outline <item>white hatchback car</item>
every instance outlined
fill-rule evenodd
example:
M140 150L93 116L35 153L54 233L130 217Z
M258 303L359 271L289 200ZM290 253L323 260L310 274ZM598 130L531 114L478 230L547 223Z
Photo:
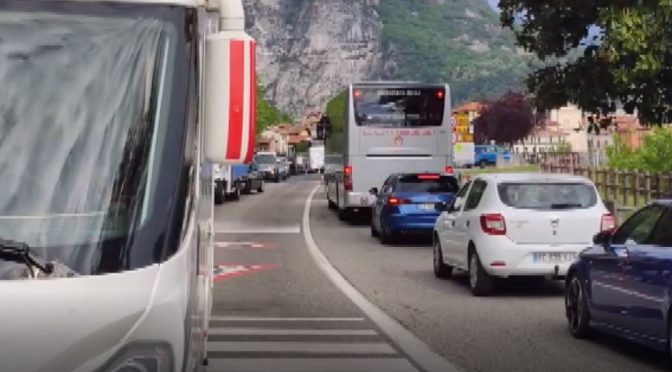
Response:
M614 219L605 206L594 184L587 178L573 175L533 173L525 174L502 174L478 175L462 187L451 205L436 221L433 234L434 250L434 272L437 277L449 277L454 268L468 271L471 290L474 295L489 295L494 289L494 277L505 278L516 276L563 277L579 252L592 245L592 238L597 232L614 229Z

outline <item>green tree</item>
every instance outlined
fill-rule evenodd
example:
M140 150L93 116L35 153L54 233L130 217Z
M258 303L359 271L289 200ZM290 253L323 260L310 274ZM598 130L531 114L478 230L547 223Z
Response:
M345 119L346 91L343 91L328 102L326 108L326 114L330 119L332 127L331 134L325 143L326 151L331 153L340 152L343 139L343 132L345 124Z
M607 161L607 165L612 168L624 170L637 170L653 172L672 172L672 144L672 132L666 129L660 128L656 128L653 133L644 137L642 144L637 150L633 150L626 142L622 136L615 136L613 144L606 149Z
M540 59L553 62L536 70L527 80L528 87L535 96L535 106L540 109L551 109L573 102L586 111L606 114L614 111L620 103L628 113L637 112L641 120L648 123L667 123L672 113L672 84L667 83L672 79L672 6L672 0L501 0L499 4L501 24L514 30L518 44L535 54ZM598 27L601 32L588 38L590 27ZM578 51L579 55L575 58L565 58Z
M270 126L280 123L287 122L292 122L292 117L288 114L281 111L265 99L265 90L258 82L256 92L256 134L259 135L264 130Z

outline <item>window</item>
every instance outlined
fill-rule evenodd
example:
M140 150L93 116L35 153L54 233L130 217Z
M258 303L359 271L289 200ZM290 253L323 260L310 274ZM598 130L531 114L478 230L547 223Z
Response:
M445 88L358 88L354 87L354 98L353 96L356 122L358 126L407 127L441 126L443 121L445 106Z
M456 196L458 198L463 198L467 193L471 184L471 181L468 181L459 191Z
M666 247L672 247L672 212L668 208L658 221L658 222L650 237L649 242L651 244Z
M612 240L612 244L623 244L628 245L641 244L645 244L651 236L656 223L660 218L665 209L659 205L653 205L646 207L637 212L620 227L615 234Z
M583 209L592 207L596 205L598 200L596 191L592 185L585 183L512 183L508 182L499 184L497 187L500 200L507 206L519 209L534 209L539 210L562 209Z
M382 188L381 191L382 193L386 194L392 192L393 187L392 186L394 182L395 177L393 176L389 176L384 183Z
M459 191L459 186L455 177L449 176L436 176L436 178L423 178L422 175L408 175L400 177L395 190L397 192L426 193L455 193Z
M480 202L487 186L486 182L482 180L475 180L467 199L465 207L465 211L472 210L476 208Z

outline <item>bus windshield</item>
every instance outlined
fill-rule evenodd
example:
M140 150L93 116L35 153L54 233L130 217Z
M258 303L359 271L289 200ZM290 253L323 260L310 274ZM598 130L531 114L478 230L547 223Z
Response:
M177 34L173 24L163 20L160 12L154 17L141 18L129 8L127 13L113 12L106 6L67 6L49 2L9 1L0 6L0 33L3 37L0 46L0 82L3 92L0 96L0 179L4 180L0 197L0 238L29 245L36 255L70 265L79 274L96 273L99 269L106 249L112 249L119 258L149 217L149 203L157 202L152 194L156 184L163 139L167 131L165 108L169 107L171 92L166 76L172 76L174 50ZM8 277L7 271L17 269L6 261L0 261L0 277Z
M406 127L434 127L441 126L444 118L445 102L444 98L446 93L444 88L360 88L354 87L354 107L357 126Z

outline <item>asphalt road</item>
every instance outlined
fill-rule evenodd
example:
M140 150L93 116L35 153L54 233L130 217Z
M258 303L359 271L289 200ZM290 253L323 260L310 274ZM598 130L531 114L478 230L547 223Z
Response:
M309 254L301 228L301 220L306 198L318 183L305 177L294 177L284 184L267 184L264 194L245 196L240 202L228 202L216 210L217 247L214 252L219 275L215 284L214 313L209 341L210 371L418 371L419 367L326 277ZM665 356L630 343L599 335L589 341L576 341L567 331L563 313L562 288L558 283L517 281L505 284L496 297L472 298L464 274L448 280L435 279L432 272L432 252L428 242L418 241L403 245L384 246L370 236L368 224L343 224L328 207L323 194L318 192L310 209L311 233L320 250L353 287L446 359L466 371L666 371Z
M215 228L216 232L214 305L208 347L209 365L206 371L226 371L231 372L254 371L294 372L307 371L384 371L413 372L418 370L348 298L334 286L320 270L309 254L301 229L302 215L306 199L315 183L303 175L278 184L267 183L265 192L242 197L241 201L231 201L217 207L215 213Z
M329 260L358 290L444 357L466 371L611 371L654 371L669 370L665 356L634 344L599 335L588 341L575 340L568 332L564 316L562 289L560 283L547 281L541 282L520 281L504 283L497 296L488 298L476 298L470 294L466 274L457 274L456 278L441 280L433 276L431 241L417 240L408 244L384 246L371 236L369 227L365 220L355 224L341 223L333 211L328 210L325 196L321 191L314 199L311 210L311 230L319 247Z

